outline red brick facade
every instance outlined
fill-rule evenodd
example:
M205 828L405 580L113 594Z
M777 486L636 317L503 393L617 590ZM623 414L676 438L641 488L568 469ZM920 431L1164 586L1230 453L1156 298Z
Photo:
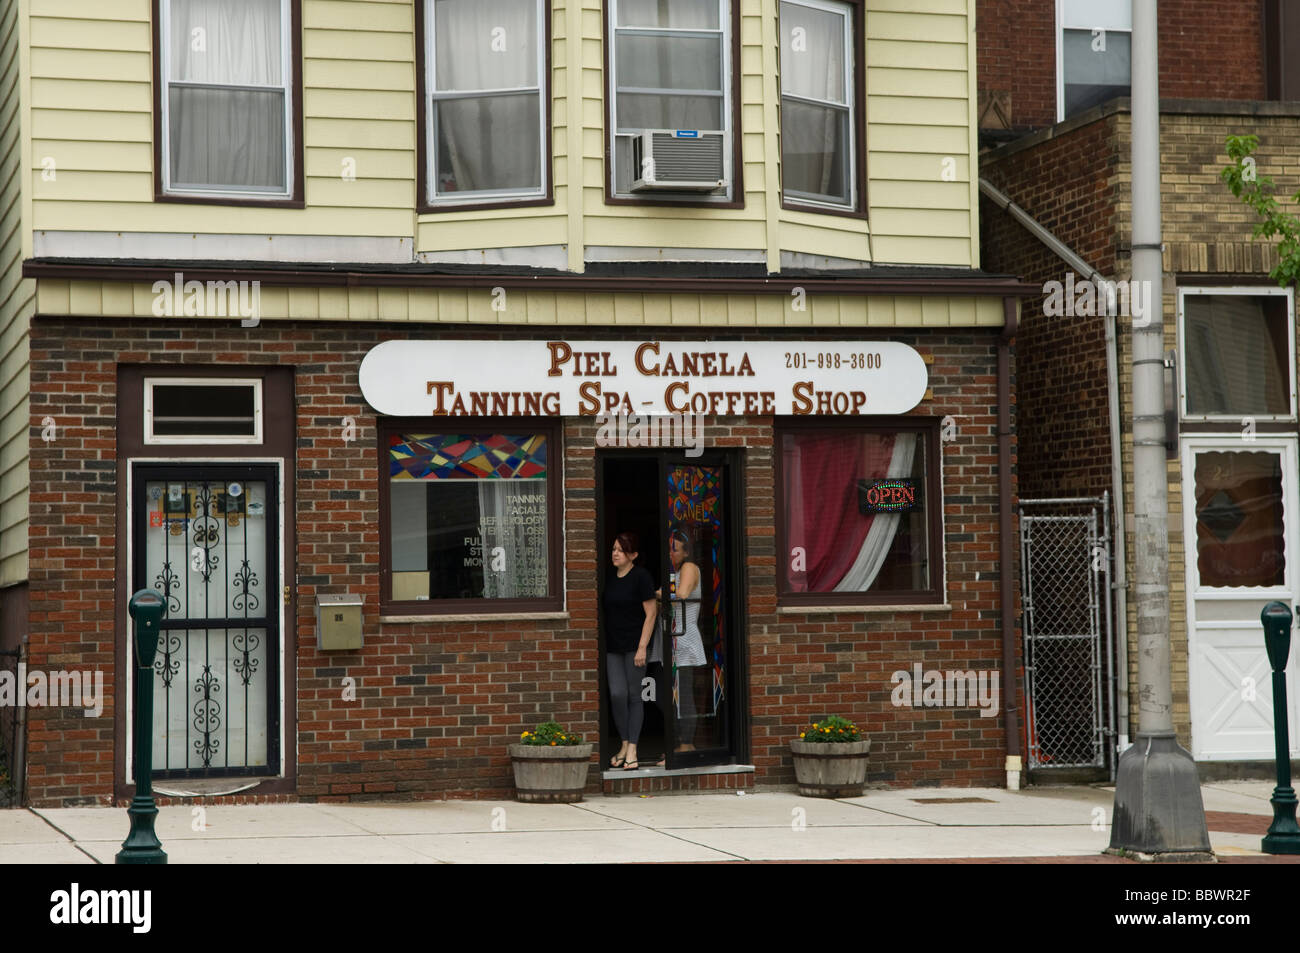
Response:
M115 589L115 552L127 542L118 521L119 487L116 431L119 364L287 365L294 367L297 454L285 475L295 483L295 551L289 558L289 582L295 577L295 644L286 652L297 686L285 708L285 780L253 789L238 800L505 797L513 788L506 745L538 721L553 716L593 740L598 736L601 686L597 661L597 573L604 571L603 545L596 540L594 421L566 417L563 435L566 620L380 622L378 609L379 527L376 417L358 392L357 365L376 342L430 334L408 326L268 324L249 330L222 322L79 321L34 319L31 364L31 668L102 668L108 697L102 718L87 718L77 709L31 708L27 798L33 806L100 804L124 797L119 711L123 583ZM862 722L873 741L872 780L893 784L1002 785L1006 712L1017 694L1002 673L998 717L982 718L977 708L894 708L890 673L911 668L1001 670L997 456L997 329L905 331L889 336L931 356L932 394L911 415L954 418L955 432L941 445L946 566L932 553L933 569L946 572L948 608L893 612L777 612L772 418L709 418L705 446L743 449L745 629L749 682L733 688L748 695L750 760L757 773L618 783L619 789L690 786L693 790L794 782L787 741L814 718L837 712ZM317 592L362 593L364 649L325 656L316 650L314 604ZM446 337L487 337L512 332L488 328L448 331ZM681 333L638 328L636 337L681 338ZM356 701L343 700L343 677L356 679ZM45 417L56 421L56 439L41 439ZM355 441L342 440L343 421L355 420Z
M1261 0L1226 0L1211 3L1200 0L1162 0L1159 6L1160 93L1161 97L1245 100L1266 98ZM1021 131L1052 125L1056 120L1056 17L1054 0L977 0L977 22L979 35L978 80L982 92L1010 93L1011 127Z
M1044 317L1044 296L1024 298L1017 338L1017 396L1024 411L1018 421L1021 496L1026 499L1067 496L1099 496L1112 486L1104 320L1098 316ZM981 175L1104 275L1113 276L1116 263L1116 173L1119 160L1112 116L1063 131L1032 147L991 158L981 167ZM982 197L980 210L982 254L986 269L1013 274L1034 285L1065 281L1067 266L1048 247L989 199Z

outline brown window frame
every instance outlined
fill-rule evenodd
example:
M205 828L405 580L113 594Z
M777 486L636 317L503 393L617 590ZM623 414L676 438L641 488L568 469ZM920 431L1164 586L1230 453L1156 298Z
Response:
M612 19L614 6L608 0L601 4L602 17L604 140L604 201L607 206L627 206L711 209L741 209L745 208L742 149L740 66L741 49L740 36L741 21L739 7L742 0L728 0L730 43L730 118L732 154L732 198L724 201L705 196L695 200L685 199L678 196L662 199L622 197L615 192L614 146L615 132L611 123L615 83L610 67L610 49L613 38Z
M245 207L304 208L303 94L301 0L289 0L291 99L293 146L292 166L293 186L291 195L272 198L258 198L254 192L246 197L235 195L204 195L196 193L169 192L164 190L163 162L170 162L170 156L164 156L162 150L163 95L165 80L162 71L161 5L166 0L152 0L153 118L154 202Z
M868 218L866 160L865 19L866 15L865 0L834 0L851 8L852 28L853 73L851 84L854 100L850 110L851 120L853 124L852 137L855 153L852 165L854 204L850 207L837 207L815 204L795 198L787 198L783 180L784 158L782 151L779 158L781 173L779 181L781 208L787 210L840 216L864 220ZM778 73L777 95L778 103L778 136L780 137L780 115L782 95ZM778 60L780 53L780 5L783 0L777 0L778 32Z
M542 0L543 20L539 25L543 37L544 59L541 65L542 82L539 93L544 105L541 134L544 141L544 162L545 194L514 199L498 197L477 201L451 202L446 201L430 202L428 168L431 130L425 106L428 93L426 77L428 43L432 37L425 16L425 0L413 0L415 11L415 56L417 107L417 183L416 212L421 215L461 211L550 206L555 205L554 188L552 58L552 6L550 0Z
M439 417L380 417L376 428L379 471L380 615L413 615L497 614L563 611L564 600L561 552L563 545L562 527L563 479L562 422L554 418L518 417L476 417L443 416ZM388 439L393 433L445 433L453 430L463 433L543 432L551 443L547 466L547 540L548 596L541 598L505 599L480 598L470 599L437 599L397 601L392 598L391 512Z
M943 539L943 502L941 476L940 419L927 417L822 417L814 419L779 417L774 421L773 436L777 562L776 588L779 606L788 608L885 605L939 605L943 603L945 582ZM788 589L783 561L788 553L785 516L787 499L782 447L783 436L790 433L804 433L821 430L859 430L864 432L894 434L901 432L916 432L922 436L926 457L925 491L928 520L926 540L930 587L925 590L897 590L885 592L793 592Z

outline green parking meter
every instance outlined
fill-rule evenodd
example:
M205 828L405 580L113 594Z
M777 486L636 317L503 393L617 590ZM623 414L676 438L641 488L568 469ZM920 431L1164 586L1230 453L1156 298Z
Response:
M129 614L134 623L133 652L136 667L135 690L135 771L136 791L128 811L131 825L128 835L115 859L117 864L167 864L167 857L155 832L155 820L158 813L151 791L152 755L153 687L152 669L166 606L162 596L153 589L143 589L136 592L129 601Z
M1273 600L1261 611L1261 619L1265 632L1265 643L1272 673L1273 705L1277 782L1271 800L1274 810L1274 818L1262 843L1261 851L1273 854L1300 854L1300 826L1296 825L1297 798L1291 783L1291 774L1285 674L1291 639L1292 611L1284 604Z

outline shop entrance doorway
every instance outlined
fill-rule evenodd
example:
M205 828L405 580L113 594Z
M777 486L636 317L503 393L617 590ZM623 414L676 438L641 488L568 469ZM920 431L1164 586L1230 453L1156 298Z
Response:
M153 671L154 719L151 735L154 775L158 779L273 776L280 771L280 704L281 624L278 469L270 465L177 465L137 463L133 466L131 500L132 550L132 590L156 589L166 604Z
M638 563L649 571L659 592L662 657L650 660L642 687L644 723L637 747L641 768L669 770L738 763L745 738L743 680L738 675L744 647L738 609L743 605L740 539L740 509L735 487L738 465L732 454L718 452L690 458L679 452L600 451L597 457L597 550L600 555L598 594L603 608L604 586L613 570L609 557L615 535L631 531L641 539ZM604 652L602 608L602 704L601 763L607 769L621 742L611 715ZM697 567L700 582L689 592L677 592L674 554L683 567L689 561Z

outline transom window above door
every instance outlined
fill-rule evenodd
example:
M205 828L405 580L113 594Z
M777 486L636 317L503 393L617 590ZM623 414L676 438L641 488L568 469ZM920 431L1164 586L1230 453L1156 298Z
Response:
M544 201L548 193L548 69L549 7L540 0L420 0L422 27L423 152L424 156L422 202L428 211L466 204Z
M1275 287L1235 288L1186 288L1179 291L1179 320L1181 413L1184 420L1229 420L1235 430L1244 417L1259 421L1293 420L1296 416L1295 348L1293 299L1289 290Z
M157 197L216 201L300 203L300 108L296 102L299 53L296 0L156 0L156 50L158 105L155 121L155 140L158 144Z

